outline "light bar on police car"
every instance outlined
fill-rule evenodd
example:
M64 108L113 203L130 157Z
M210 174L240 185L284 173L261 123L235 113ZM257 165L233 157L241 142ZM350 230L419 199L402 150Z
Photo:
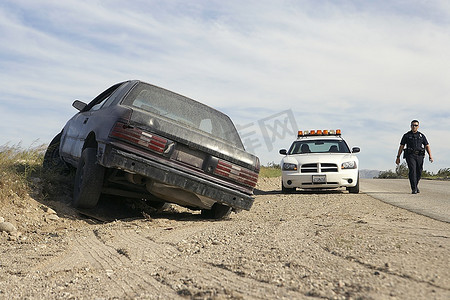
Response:
M318 136L337 135L335 136L341 135L341 131L340 129L332 130L328 130L324 129L326 130L305 130L303 131L299 130L298 133L298 137L309 136Z

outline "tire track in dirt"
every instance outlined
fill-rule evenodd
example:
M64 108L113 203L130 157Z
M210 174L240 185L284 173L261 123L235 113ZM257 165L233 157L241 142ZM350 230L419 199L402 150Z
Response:
M387 266L381 267L362 261L352 256L345 256L335 252L325 247L321 249L339 258L349 262L353 262L360 265L365 268L379 273L383 273L401 278L415 283L416 284L423 284L431 286L435 288L440 289L447 291L450 291L450 288L449 288L435 284L429 281L419 279L407 274L400 273L393 271L389 270Z
M103 241L97 230L87 232L84 236L77 235L73 235L73 241L66 252L51 260L40 265L35 269L40 271L62 273L70 271L84 270L90 272L95 272L101 278L106 279L113 284L108 285L108 289L107 294L111 296L123 295L132 298L141 295L143 290L164 290L165 286L161 284L147 272L143 273L138 264L142 264L143 259L135 259L135 251L144 253L144 251L138 249L158 249L160 253L164 254L166 249L162 249L159 245L147 239L141 237L128 230L113 231L113 235L118 235L114 239ZM166 255L158 255L156 251L145 251L145 253L152 253L153 260L144 259L146 265L152 261L155 263L169 259L162 257ZM114 242L116 240L120 242L117 246Z
M277 294L294 297L299 294L284 288L276 287L269 283L260 281L256 278L244 277L240 274L225 268L221 265L216 265L203 259L197 259L196 257L182 253L177 248L176 240L186 236L185 228L181 227L179 232L171 230L170 237L164 236L164 242L155 243L152 236L144 236L133 231L116 231L114 240L117 246L125 243L131 260L138 263L149 271L141 273L156 279L157 281L166 286L175 293L182 296L213 296L219 294L223 294L234 297L242 295L249 296L256 299L265 299L266 293ZM188 229L190 235L203 230L205 226L214 226L214 223L203 222Z
M105 234L100 230L85 231L82 236L78 233L73 236L72 243L66 251L44 263L40 264L36 270L59 274L70 271L85 270L109 282L107 291L103 291L103 296L121 296L133 298L145 295L151 298L156 297L211 297L222 295L234 298L247 297L258 299L264 299L267 294L275 295L292 298L299 297L299 293L283 287L277 287L272 284L232 270L222 265L213 263L182 252L177 247L177 240L187 235L181 226L178 233L176 229L170 231L170 237L164 236L159 243L153 240L162 238L140 233L128 228L124 229L118 228L107 230ZM211 223L199 223L189 230L190 234L203 230L205 226L215 226Z

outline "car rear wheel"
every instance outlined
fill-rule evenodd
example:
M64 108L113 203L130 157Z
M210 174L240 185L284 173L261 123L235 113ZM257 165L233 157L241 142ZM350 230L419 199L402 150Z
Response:
M104 180L105 168L97 163L97 150L94 148L87 148L83 151L79 161L75 177L73 201L73 206L77 208L92 208L96 206L99 200Z
M204 218L211 219L222 219L227 218L231 214L232 208L226 205L225 205L218 203L214 203L214 204L211 209L202 209L201 214Z

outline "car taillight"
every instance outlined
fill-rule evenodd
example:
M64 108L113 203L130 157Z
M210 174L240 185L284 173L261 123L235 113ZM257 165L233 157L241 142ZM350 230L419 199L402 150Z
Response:
M222 160L219 160L217 165L214 171L215 174L220 176L229 178L248 186L254 188L256 185L258 178L258 173L246 169L241 167L234 164L229 163Z
M135 127L130 126L120 122L117 122L111 132L109 136L116 138L129 142L162 154L165 150L168 143L168 140L154 134L147 132Z

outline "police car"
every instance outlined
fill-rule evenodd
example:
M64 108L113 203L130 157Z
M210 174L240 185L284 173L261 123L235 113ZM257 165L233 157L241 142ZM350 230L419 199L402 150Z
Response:
M341 130L321 130L299 131L297 139L293 142L289 150L281 149L279 153L286 156L281 160L282 178L282 193L293 193L297 188L306 189L332 189L344 187L351 193L359 193L359 180L358 169L359 161L355 154L361 151L359 147L354 147L350 150L346 142L341 136Z

